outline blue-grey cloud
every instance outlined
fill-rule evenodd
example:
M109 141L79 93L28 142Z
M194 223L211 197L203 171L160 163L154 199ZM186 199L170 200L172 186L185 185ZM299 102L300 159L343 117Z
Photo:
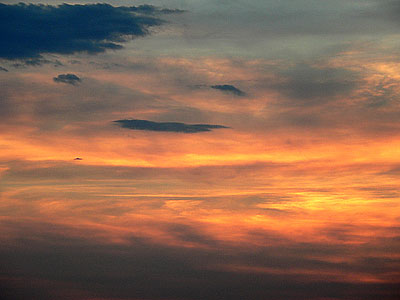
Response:
M70 84L71 85L75 85L81 82L81 80L77 75L73 74L61 74L56 77L53 78L54 82Z
M184 11L185 10L175 9L161 9L157 7L152 5L148 5L144 4L145 5L140 5L136 7L129 7L128 10L139 13L152 15L159 14L168 14L183 13Z
M0 4L0 57L7 59L20 59L40 57L41 54L46 53L71 54L77 52L98 53L110 49L122 49L121 43L125 42L131 38L148 35L148 27L162 25L164 21L157 16L162 13L170 13L174 10L164 11L151 6L127 7L116 7L106 4L73 5L63 4L58 6L26 4L22 3L15 5Z
M228 128L228 127L220 125L200 124L189 124L174 122L155 122L146 120L130 119L123 120L117 120L113 122L118 123L121 127L136 130L142 130L155 131L168 132L191 133L207 132L213 129Z
M34 57L36 58L32 58L26 59L18 63L14 63L13 66L18 68L19 67L36 66L41 66L47 64L51 64L55 67L58 67L63 65L60 61L56 59L52 60L46 59L39 57Z
M215 85L211 86L211 88L219 90L223 92L233 94L237 96L244 96L247 94L234 86L232 85L223 84L225 85Z

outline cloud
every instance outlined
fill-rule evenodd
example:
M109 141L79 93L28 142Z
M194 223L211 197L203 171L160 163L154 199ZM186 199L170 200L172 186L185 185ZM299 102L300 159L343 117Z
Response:
M58 6L26 4L22 3L15 5L0 4L0 57L7 59L17 59L36 58L45 53L70 54L77 52L98 53L110 49L122 49L121 43L125 42L131 38L148 35L148 27L159 26L165 22L158 17L154 16L155 12L163 13L163 10L159 10L153 7L142 6L136 7L116 7L106 4L73 5L63 4Z
M156 122L145 120L130 119L130 120L124 119L126 120L117 120L113 122L119 123L121 127L130 129L139 130L159 131L166 132L194 133L211 131L212 129L229 128L225 126L220 125L200 124L189 124L173 122Z
M254 247L247 245L225 245L217 242L216 247L182 247L163 244L153 240L134 235L126 236L123 243L108 243L101 239L103 233L100 226L86 227L72 226L42 222L1 220L1 224L5 231L17 234L16 238L0 252L3 270L0 282L0 287L5 288L10 299L15 299L16 294L21 299L46 300L55 298L64 300L71 299L188 299L193 300L208 299L212 300L267 299L287 300L348 299L380 299L391 300L398 299L398 259L393 257L369 256L362 255L363 251L368 251L368 247L384 248L385 244L362 245L352 246L350 253L358 250L356 257L348 262L332 262L332 257L349 258L349 254L343 246L336 244L305 243L305 242L293 243L265 232L256 233L260 239L267 240L271 245ZM343 274L392 276L392 280L387 283L348 281L341 274L338 279L336 273ZM192 228L188 225L184 228L183 235L198 234L200 228ZM172 232L178 231L182 229L171 224ZM398 250L399 244L393 243L393 253ZM82 232L92 238L83 240ZM208 236L201 232L200 241ZM196 235L188 239L198 241ZM392 237L378 242L388 242ZM283 274L278 270L283 270L288 273ZM71 291L75 291L76 295L70 295ZM153 288L157 281L157 289ZM320 257L327 258L326 262Z
M40 57L36 57L34 58L26 59L13 64L12 65L13 67L18 68L23 68L31 66L41 66L47 64L51 64L55 67L58 67L63 65L58 59L52 60L44 59Z
M54 82L70 84L71 85L75 85L81 82L81 79L77 76L73 74L61 74L53 78Z
M211 86L211 88L219 90L226 93L230 93L235 95L238 96L244 96L247 94L245 93L239 89L232 85L228 85L224 84L226 85L215 85Z
M5 68L0 66L0 71L7 72L9 71Z
M146 14L152 14L150 15L159 14L168 14L183 13L184 11L185 10L175 9L161 9L152 5L148 5L144 4L146 5L140 5L136 7L130 7L129 10L135 12Z
M144 94L134 89L130 89L119 85L107 82L94 80L89 74L82 80L85 84L71 90L71 86L65 83L53 84L48 81L38 82L27 80L17 74L18 72L4 73L2 80L4 83L0 91L0 123L4 125L11 119L29 118L30 122L30 126L41 129L60 128L66 124L77 121L107 120L115 120L115 117L110 116L111 114L137 110L146 107L150 104L153 107L160 105L156 97L149 94ZM53 82L54 72L47 72L43 67L43 78L48 78ZM29 99L25 98L26 93L32 93ZM87 74L83 70L81 74Z
M312 105L321 103L325 103L340 95L345 95L356 89L357 85L357 80L358 74L355 72L341 68L318 68L307 65L300 64L293 68L282 73L284 82L274 85L273 87L285 95L295 100L297 104L308 105Z

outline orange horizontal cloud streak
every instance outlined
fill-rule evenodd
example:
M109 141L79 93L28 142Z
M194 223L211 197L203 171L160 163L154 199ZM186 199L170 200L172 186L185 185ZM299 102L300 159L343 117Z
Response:
M381 260L388 264L398 264L399 254L400 195L398 189L400 182L400 140L397 134L369 132L378 122L367 109L355 110L355 106L366 99L365 94L379 96L380 91L368 88L368 83L380 81L385 75L395 81L399 79L395 66L386 63L363 65L374 74L365 73L365 84L337 102L303 109L309 114L320 114L330 123L312 127L291 125L285 118L294 112L278 102L291 100L270 88L260 89L257 82L264 80L279 81L277 74L262 75L266 67L277 67L269 62L253 61L241 64L211 58L198 60L164 58L159 61L158 75L142 77L141 73L99 71L86 80L96 88L106 81L111 91L123 89L123 93L114 96L139 102L142 106L116 111L112 105L99 112L63 120L53 119L53 110L57 112L57 105L36 116L34 106L47 94L43 91L16 93L16 100L25 96L26 107L17 117L18 123L5 122L0 125L1 227L0 242L10 247L18 247L19 240L24 234L36 241L61 244L70 242L51 238L57 236L114 247L131 245L135 239L170 249L190 249L207 253L221 252L236 258L224 263L211 262L196 268L241 273L304 276L311 281L325 280L337 282L388 283L398 282L399 272L385 265L381 271L371 272L362 260ZM232 128L194 134L136 131L118 127L111 121L130 117L160 121L221 124ZM185 86L183 93L174 81L188 68L203 85L238 82L256 90L247 98L239 99L216 91ZM76 97L95 109L90 95L84 91L85 75L81 87L62 87L63 93L57 91L58 85L50 80L49 72L42 74L26 73L22 79L35 81L50 89L48 97L71 95L69 101ZM274 259L283 257L291 261L301 260L306 266L267 265ZM250 259L257 254L269 256L257 264ZM187 110L200 117L195 120L184 120ZM344 61L331 61L330 66L343 67ZM384 85L399 91L394 84L384 81ZM351 115L359 111L360 119L353 121ZM151 93L153 85L158 87L156 96ZM352 111L348 114L340 106L348 107ZM151 104L140 102L147 96ZM334 118L343 114L343 122ZM178 110L185 104L184 113ZM366 124L357 124L361 118Z

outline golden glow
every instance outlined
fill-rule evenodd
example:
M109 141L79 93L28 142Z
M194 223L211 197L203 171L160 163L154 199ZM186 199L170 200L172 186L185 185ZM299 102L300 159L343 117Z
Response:
M169 85L171 78L167 76L169 68L189 68L206 82L254 81L262 75L262 70L257 71L258 64L271 62L249 61L239 68L227 60L210 58L199 60L164 58L159 61L161 70L158 78L135 73L111 73L99 70L89 79L132 90L132 82L142 83L134 89L142 96L150 95L153 87L160 82L157 97L164 97L173 108L184 104L192 109L206 111L207 123L226 125L232 128L194 134L136 131L120 128L111 122L117 119L133 117L153 120L167 111L165 107L138 108L121 112L104 112L104 117L87 121L80 119L39 131L41 118L25 113L20 117L36 126L13 124L2 125L0 133L0 175L4 181L0 202L1 221L16 221L37 226L39 232L45 222L61 226L63 235L96 240L108 244L125 245L132 236L149 239L156 244L187 248L211 249L219 243L239 249L311 244L338 247L337 253L315 253L308 258L334 263L353 263L356 255L340 247L360 247L379 244L379 239L396 237L392 230L400 225L400 196L399 192L400 134L381 134L364 128L375 128L377 122L371 117L368 124L358 124L351 113L343 116L343 122L331 119L329 111L337 109L336 104L318 112L332 123L314 128L291 125L284 118L289 111L284 107L277 105L276 92L267 89L254 92L249 99L235 99L218 91L197 89L183 93ZM303 275L312 278L323 276L335 281L384 283L386 278L357 271L345 274L340 268L321 270L300 267L285 269L227 263L204 268L234 272ZM398 65L385 62L363 65L374 75L366 75L365 84L342 102L353 105L365 100L363 94L379 95L380 90L371 90L368 85L387 77L398 83ZM47 74L25 73L23 79L55 86ZM8 227L0 232L0 240L7 241L18 235L18 228ZM367 255L378 257L399 257L394 252L376 249ZM41 96L26 93L24 100L33 106ZM186 240L178 233L180 226L193 230ZM345 63L337 59L332 61L330 66L340 67ZM261 80L278 80L275 75L267 74ZM366 109L359 112L368 120L370 112ZM399 89L392 81L384 85ZM202 236L216 243L204 243ZM230 114L240 119L231 122ZM305 108L311 114L315 113L312 108ZM204 97L212 93L212 101Z

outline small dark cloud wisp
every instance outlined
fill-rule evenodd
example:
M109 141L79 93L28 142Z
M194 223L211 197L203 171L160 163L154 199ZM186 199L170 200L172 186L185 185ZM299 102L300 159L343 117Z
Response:
M200 124L189 124L174 122L155 122L146 120L130 119L126 119L124 120L119 120L113 121L123 128L131 129L136 130L143 130L154 131L167 132L190 133L208 132L214 129L229 128L225 126L220 125Z
M237 96L244 96L247 94L244 92L232 85L228 85L226 84L224 85L215 85L211 86L211 88L219 90L223 92L233 94Z
M77 76L73 74L61 74L56 77L53 78L54 82L60 83L64 83L72 85L75 85L81 82L81 79Z
M5 68L0 66L0 71L4 72L8 72L8 69Z
M20 3L15 5L0 4L0 58L9 59L24 59L40 57L44 53L69 54L77 52L98 53L110 49L118 49L123 48L121 44L132 38L147 35L149 27L161 25L165 22L156 15L176 12L172 10L164 11L151 6L125 7L116 7L106 4L71 5L63 4L58 6L27 4Z
M136 7L130 7L129 10L135 12L152 15L157 14L170 14L183 13L184 11L185 10L175 9L161 9L155 6L151 5L143 4L145 5L140 5Z

